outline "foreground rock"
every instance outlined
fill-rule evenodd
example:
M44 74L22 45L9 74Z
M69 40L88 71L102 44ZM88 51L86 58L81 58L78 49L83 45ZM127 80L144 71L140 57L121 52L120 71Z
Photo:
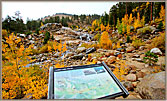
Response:
M134 74L128 74L126 77L127 80L130 81L136 81L137 79L136 75Z
M93 52L97 50L93 47L94 48L90 48L86 50L86 54L92 53Z
M86 48L84 47L80 47L78 48L77 49L77 53L85 52L86 50Z
M153 48L153 50L152 48L150 52L158 55L162 55L162 53L160 49L158 48Z
M144 99L165 99L165 71L161 72L153 74L152 74L145 76L137 86L137 92L139 92L140 96Z
M127 53L129 53L133 51L134 50L136 49L132 46L131 46L126 49Z

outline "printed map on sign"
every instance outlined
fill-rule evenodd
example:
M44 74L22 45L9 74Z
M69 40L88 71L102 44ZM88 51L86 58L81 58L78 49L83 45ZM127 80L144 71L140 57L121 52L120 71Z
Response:
M118 86L115 82L107 72L102 65L99 67L89 68L72 70L68 71L54 72L54 93L55 91L54 98L57 99L94 99L117 93L121 92L120 88Z

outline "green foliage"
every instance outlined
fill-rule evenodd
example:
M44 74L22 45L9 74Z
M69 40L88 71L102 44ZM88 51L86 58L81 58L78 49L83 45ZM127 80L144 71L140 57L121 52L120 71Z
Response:
M94 40L99 41L100 41L101 34L99 33L98 33L94 36Z
M26 29L25 24L24 24L22 19L18 17L15 17L11 16L13 17L7 16L3 22L2 23L2 29L6 29L7 31L19 33L23 33L25 29Z
M143 43L140 39L135 39L132 43L132 44L137 50L140 46L144 45L144 41Z
M149 51L145 53L145 57L143 57L144 61L144 63L149 63L147 64L151 65L155 64L158 60L158 56L153 53L152 53Z
M130 37L131 36L127 36L127 41L125 42L130 43L131 42Z
M50 38L50 34L47 30L47 32L45 32L44 43L45 45L47 43Z
M35 31L39 36L39 31L41 30L37 29Z
M163 24L162 21L161 21L158 26L157 28L161 30L163 28Z
M29 31L24 34L28 35L31 35L33 33Z
M54 40L54 36L52 35L51 39Z

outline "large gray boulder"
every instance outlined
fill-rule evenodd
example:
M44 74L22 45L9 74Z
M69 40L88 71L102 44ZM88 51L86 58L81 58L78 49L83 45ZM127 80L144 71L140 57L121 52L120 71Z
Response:
M143 99L165 99L165 71L157 73L147 75L143 78L137 86L136 90L140 95Z
M158 55L162 55L162 53L160 49L158 48L153 48L153 50L152 48L150 52Z
M84 47L78 47L77 49L77 53L85 52L86 50L86 48Z

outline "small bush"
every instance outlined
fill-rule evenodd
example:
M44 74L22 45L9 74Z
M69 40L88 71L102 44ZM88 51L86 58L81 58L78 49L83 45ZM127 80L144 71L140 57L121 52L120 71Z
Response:
M101 36L101 35L102 34L98 33L94 36L94 40L99 41Z
M149 51L145 53L145 57L143 57L144 61L144 63L149 63L147 64L151 65L155 64L158 60L158 56L153 53L152 53Z
M112 43L108 34L108 32L104 31L101 36L100 41L100 47L104 49L111 49L112 47Z
M7 30L3 29L2 30L2 37L4 38L8 36L8 34Z
M39 50L37 49L32 49L33 56L34 55L35 55L39 54Z
M54 39L53 34L51 38L53 41Z
M41 30L37 29L34 31L39 35L40 34L39 31Z
M121 81L125 80L124 76L123 75L127 74L128 70L126 67L127 66L125 62L126 61L120 61L119 63L120 67L117 67L117 65L113 72L116 77Z
M152 41L151 45L148 46L149 49L157 47L158 48L163 52L165 52L165 32L163 32L159 34L161 35L159 36L154 38Z
M94 46L97 50L99 48L99 44L95 43L93 44L83 43L82 42L81 47L84 47L88 49L89 48L93 48Z
M125 42L130 43L131 42L130 37L131 36L127 36L127 41Z
M45 32L44 43L45 45L47 43L50 38L50 34L47 30L47 32Z
M140 39L136 39L132 42L132 46L134 46L137 50L140 46L144 45L144 41L143 43Z
M157 28L161 30L163 28L163 24L162 21L161 21L158 26Z
M39 53L47 53L48 51L48 45L47 44L45 45L44 46L40 48Z

